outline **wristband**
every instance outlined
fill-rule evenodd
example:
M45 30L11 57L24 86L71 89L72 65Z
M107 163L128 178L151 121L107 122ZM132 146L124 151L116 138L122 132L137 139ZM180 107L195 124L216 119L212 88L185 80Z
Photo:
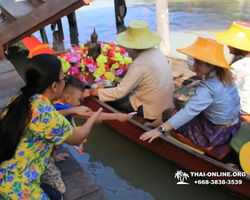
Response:
M94 90L92 87L90 90L89 88L89 95L92 96L93 96Z

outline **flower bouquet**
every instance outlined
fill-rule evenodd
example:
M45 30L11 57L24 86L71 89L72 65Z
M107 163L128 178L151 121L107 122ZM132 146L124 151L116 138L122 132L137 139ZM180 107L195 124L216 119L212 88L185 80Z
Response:
M58 58L61 60L63 69L66 74L70 74L75 76L81 80L85 86L93 87L92 86L96 87L101 85L104 87L105 83L110 83L114 84L119 78L123 76L132 60L128 53L122 48L117 46L113 43L106 44L101 42L101 52L99 56L98 56L95 61L92 57L88 57L88 48L86 45L70 47L69 51L60 55Z

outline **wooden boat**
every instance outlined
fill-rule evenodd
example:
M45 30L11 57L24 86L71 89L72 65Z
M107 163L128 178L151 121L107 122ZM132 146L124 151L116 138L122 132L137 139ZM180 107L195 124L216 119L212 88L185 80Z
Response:
M179 165L184 169L191 172L218 173L232 173L230 174L241 173L236 177L205 177L214 180L225 180L220 182L213 182L213 185L221 188L232 194L244 199L250 199L250 176L248 175L239 177L242 175L242 171L238 170L227 164L233 156L233 152L221 160L215 159L205 154L202 154L194 148L191 148L168 135L167 137L163 136L156 139L151 143L139 140L139 137L144 133L150 130L147 126L143 125L144 119L136 115L131 119L124 123L117 121L105 121L105 123L120 133L134 141L138 144L162 156L167 159L172 161ZM186 61L182 59L172 57L168 57L169 63L173 73L175 85L176 89L180 87L186 78L194 76L194 73L188 69ZM117 110L95 97L89 97L84 100L84 105L90 107L94 111L95 111L102 107L104 112L111 113L117 113L121 112ZM54 53L53 56L57 56L64 52ZM207 182L198 182L196 183L205 185ZM135 59L136 55L132 55L129 51L131 57ZM238 162L238 158L235 154L236 162ZM242 184L236 184L235 181L239 183L240 180ZM202 179L202 177L197 177L197 179Z
M134 118L124 123L116 121L106 121L105 123L120 133L124 135L138 144L162 156L167 159L172 161L179 165L188 171L193 172L206 172L204 173L213 172L230 172L231 174L239 172L243 172L225 164L228 162L226 157L220 161L213 158L205 154L201 154L194 150L180 143L169 136L168 137L162 136L156 139L151 143L139 140L139 137L145 132L151 130L143 124L143 120L137 116L132 117ZM225 190L230 193L239 197L243 199L250 199L250 176L248 175L244 177L212 177L209 179L218 180L224 180L229 182L221 182L222 184L214 184L217 188L217 186ZM185 60L171 57L168 57L170 66L171 66L175 79L175 86L180 87L182 83L185 78L190 77L194 75L188 68ZM116 113L120 112L107 104L101 101L95 97L90 97L85 99L84 104L90 108L95 111L102 107L104 112L111 113ZM241 180L243 184L231 184L234 182L229 180ZM203 177L197 177L198 180ZM233 154L234 152L230 153Z

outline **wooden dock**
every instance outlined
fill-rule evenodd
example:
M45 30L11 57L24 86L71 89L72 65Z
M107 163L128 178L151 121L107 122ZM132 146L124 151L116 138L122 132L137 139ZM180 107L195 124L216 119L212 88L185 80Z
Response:
M67 153L71 156L65 160L67 161L60 162L56 164L59 169L60 169L63 181L64 181L66 188L66 192L64 195L64 200L108 200L105 196L104 192L101 190L91 178L83 169L70 152L67 147L62 147L55 152L58 153Z
M0 60L0 83L1 81L0 88L0 111L3 109L10 98L14 96L19 93L20 89L24 84L24 82L17 72L16 70L10 61L6 60Z
M25 37L30 35L37 31L42 30L46 26L50 24L55 23L63 17L70 14L80 7L87 5L94 0L49 0L45 2L41 0L26 0L22 1L10 0L1 0L0 3L1 12L2 12L5 18L0 24L0 38L1 36L3 46L6 48L19 41Z

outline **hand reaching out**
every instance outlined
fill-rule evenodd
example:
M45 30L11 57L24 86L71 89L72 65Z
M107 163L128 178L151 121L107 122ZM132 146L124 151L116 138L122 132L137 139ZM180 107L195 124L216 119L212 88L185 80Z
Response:
M117 115L117 120L121 122L125 122L132 118L134 116L131 115L120 113L118 114Z
M75 110L75 115L86 118L90 117L92 114L92 110L89 108L85 106L79 106L74 108Z
M57 155L55 155L54 160L56 162L64 161L66 157L67 159L69 156L69 154L65 153L61 153Z

